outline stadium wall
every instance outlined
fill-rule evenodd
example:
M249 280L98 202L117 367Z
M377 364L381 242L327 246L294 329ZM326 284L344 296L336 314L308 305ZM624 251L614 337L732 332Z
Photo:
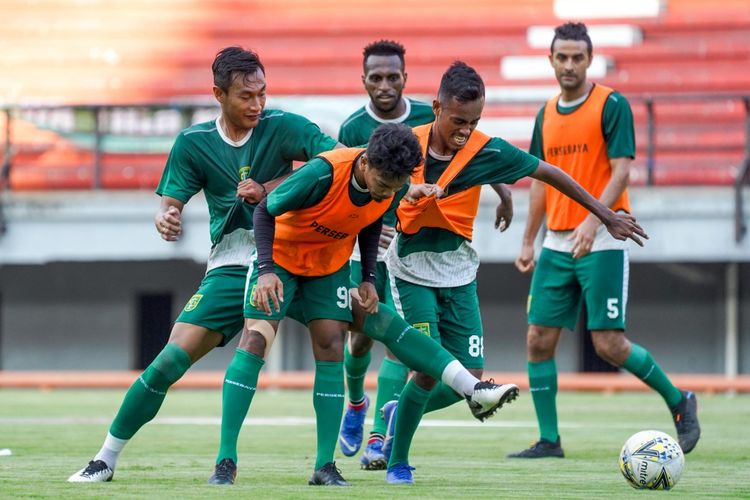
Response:
M5 202L8 230L0 239L0 370L124 370L141 368L141 351L139 298L155 294L170 297L173 312L183 307L203 275L208 246L207 220L199 197L188 205L185 239L176 245L164 243L155 234L150 220L158 202L153 193L88 193L16 194ZM750 254L747 241L736 245L732 232L731 192L725 188L673 189L640 188L633 191L634 210L651 236L644 249L633 248L628 319L630 338L647 346L668 372L726 374L728 356L737 356L737 372L750 374ZM495 202L491 196L483 197L475 242L483 262L478 278L486 340L485 349L488 370L522 372L525 368L525 307L529 278L516 272L511 264L519 247L527 209L526 189L514 190L516 217L509 231L501 235L491 229ZM286 327L269 370L308 370L314 366L305 329L291 322ZM562 372L576 372L581 368L582 346L579 334L565 334L557 359ZM232 345L209 354L195 366L199 370L223 370L233 353ZM729 299L736 300L736 340L729 350L726 343L732 323L727 320ZM735 297L728 297L732 278L739 284ZM376 357L382 356L382 348L377 348Z

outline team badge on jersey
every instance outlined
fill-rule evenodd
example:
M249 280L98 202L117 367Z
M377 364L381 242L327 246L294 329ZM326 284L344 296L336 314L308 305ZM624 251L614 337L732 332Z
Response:
M194 294L190 299L186 305L184 309L185 312L189 312L194 310L198 307L199 303L203 297L203 295L201 294Z
M429 337L431 336L430 329L430 324L426 322L422 323L416 323L412 325L413 327Z
M239 168L239 176L241 181L248 180L251 169L251 166L244 166Z

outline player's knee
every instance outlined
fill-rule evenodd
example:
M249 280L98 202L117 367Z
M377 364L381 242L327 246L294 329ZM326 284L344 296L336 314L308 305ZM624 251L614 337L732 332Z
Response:
M365 335L360 333L352 332L350 336L350 352L353 356L357 357L361 357L366 355L371 349L374 341Z
M602 359L615 366L622 366L629 354L629 343L622 332L618 331L601 331L599 332L592 332L592 341L596 354Z
M433 378L426 374L420 372L415 374L414 377L415 383L421 388L428 391L432 389L436 385L437 381Z
M260 357L265 358L269 353L276 335L276 326L265 320L259 319L247 319L238 347L254 354Z
M553 330L535 325L529 325L527 333L527 353L529 360L536 362L544 361L553 357L555 352L557 336Z
M191 360L189 355L179 345L168 343L152 362L150 366L160 375L156 375L160 380L159 385L165 388L173 384L182 377L191 365Z

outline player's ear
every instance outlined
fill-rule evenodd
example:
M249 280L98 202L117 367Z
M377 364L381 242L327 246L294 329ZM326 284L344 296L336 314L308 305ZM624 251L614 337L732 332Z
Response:
M213 92L214 96L219 103L223 104L223 101L225 97L225 94L223 90L217 86L213 86Z
M433 100L432 108L434 116L437 118L441 109L441 105L439 99L439 98Z

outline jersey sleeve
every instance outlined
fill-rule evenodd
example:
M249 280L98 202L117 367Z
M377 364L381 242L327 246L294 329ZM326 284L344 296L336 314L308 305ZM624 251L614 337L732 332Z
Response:
M543 106L538 113L536 117L529 150L530 154L544 161L543 145L542 132L544 113L545 106Z
M604 106L602 127L605 140L607 145L608 158L619 158L624 157L635 158L635 140L632 110L626 98L617 92L613 92L608 98Z
M492 138L480 154L482 167L473 175L480 175L475 184L492 184L499 183L512 184L522 178L530 175L537 169L539 162L538 158L522 150L500 138Z
M315 205L321 201L329 191L332 184L333 176L331 164L322 159L314 158L295 171L267 196L267 209L270 214L275 217L292 210L304 209Z
M203 172L196 164L190 152L189 139L181 133L175 141L169 155L160 181L156 189L156 193L161 196L168 196L179 200L184 203L188 202L192 196L201 190L205 182L205 177Z
M337 141L321 131L319 126L302 116L292 113L285 113L283 132L285 136L282 145L282 154L285 159L292 161L306 161L323 152L328 151L334 148Z

